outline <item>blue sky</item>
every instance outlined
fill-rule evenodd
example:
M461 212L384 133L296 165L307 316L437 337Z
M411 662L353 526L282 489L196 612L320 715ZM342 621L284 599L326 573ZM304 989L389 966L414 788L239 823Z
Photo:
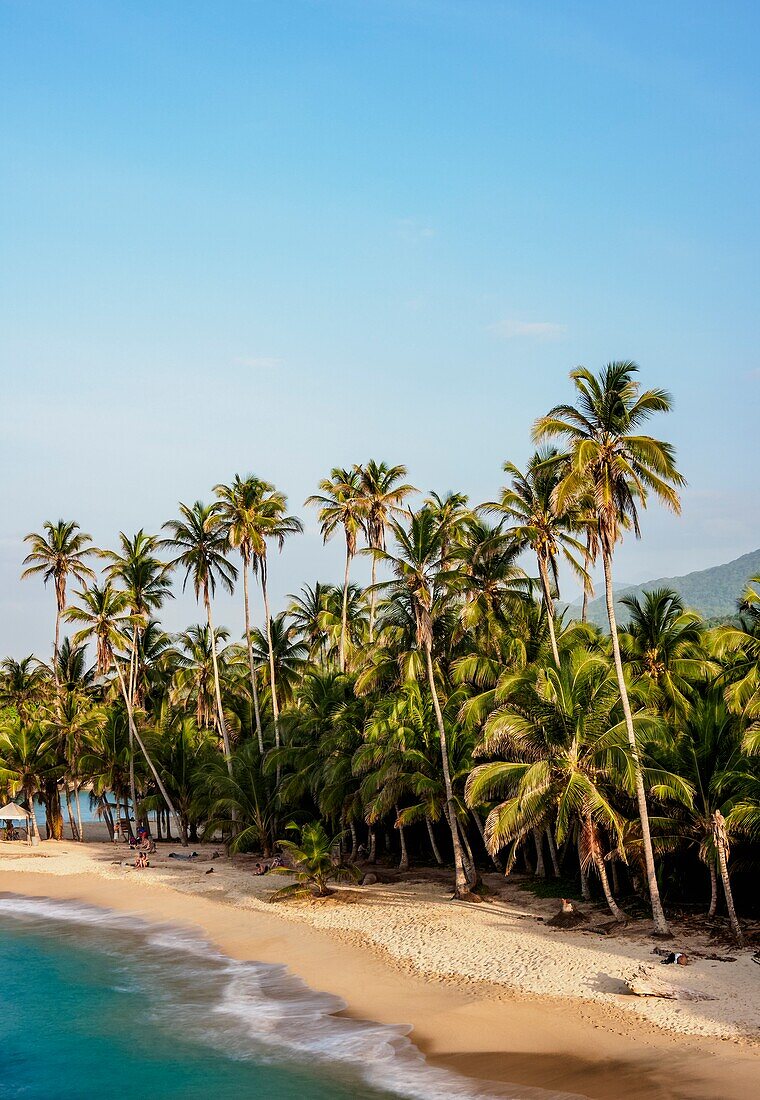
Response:
M617 574L630 582L717 564L760 545L756 431L760 390L758 170L760 85L755 65L760 15L751 3L536 4L459 0L269 0L223 3L0 0L1 143L0 204L0 361L4 375L0 443L4 487L0 526L0 654L48 647L52 595L35 582L18 582L23 535L47 518L74 517L105 546L120 529L157 528L182 501L208 497L213 483L253 470L288 492L295 511L331 466L372 458L405 463L420 489L462 489L479 501L497 493L504 459L526 460L532 419L569 395L568 369L626 357L641 363L643 382L671 389L676 409L656 430L674 442L689 483L681 520L650 510L641 542L621 547ZM306 580L340 577L340 546L323 549L311 515L306 532L271 567L275 603ZM196 617L191 601L177 601L165 617L174 628ZM236 634L242 627L237 605L222 604L218 615Z

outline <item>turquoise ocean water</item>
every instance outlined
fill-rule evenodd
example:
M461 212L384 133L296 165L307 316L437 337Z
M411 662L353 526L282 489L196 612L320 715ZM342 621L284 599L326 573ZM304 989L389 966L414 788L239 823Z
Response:
M164 1100L227 1100L254 1097L264 1100L373 1100L401 1096L427 1100L494 1096L492 1091L428 1066L406 1038L402 1029L349 1020L335 1014L343 1007L335 997L312 991L283 967L233 961L184 931L164 925L148 925L122 915L78 904L0 895L0 971L4 1004L0 1021L0 1098L6 1100L70 1100L100 1095L159 1096ZM531 1090L507 1090L510 1097L537 1095Z

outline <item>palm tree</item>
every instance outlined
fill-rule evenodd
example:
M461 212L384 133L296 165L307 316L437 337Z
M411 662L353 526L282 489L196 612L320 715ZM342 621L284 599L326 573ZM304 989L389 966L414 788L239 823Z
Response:
M339 529L343 530L346 548L343 591L342 625L339 652L339 669L343 673L346 669L347 606L349 591L349 578L351 562L356 553L359 532L365 529L367 510L367 502L362 490L362 480L360 468L355 466L350 470L334 467L329 477L319 482L320 494L309 496L305 503L319 508L318 515L324 542L328 541Z
M207 729L215 724L214 718L216 705L212 635L207 624L194 624L175 638L173 658L174 669L172 689L170 696L172 703L186 706L194 700L195 704L195 719L199 728ZM216 643L227 641L229 635L225 628L220 627L215 630L214 639ZM225 662L223 650L221 658L217 657L223 676Z
M510 865L521 840L534 829L552 825L560 845L578 829L584 869L592 865L597 872L609 907L616 919L623 917L609 887L603 844L605 834L613 841L613 851L623 852L624 819L613 803L612 794L628 785L630 759L625 728L618 720L619 690L605 658L579 645L562 652L559 666L535 664L522 671L503 674L495 692L496 707L488 717L476 756L494 755L505 758L476 767L466 785L470 805L504 793L508 796L489 813L485 832L492 852L511 842ZM648 768L647 777L660 793L689 798L688 785L661 769ZM657 717L652 713L640 710L633 716L637 731L657 730Z
M0 665L0 706L13 706L23 720L28 720L34 707L41 702L45 693L48 671L32 654L18 661L9 657L4 659Z
M231 485L218 484L214 490L221 504L221 511L229 545L240 552L242 567L245 632L255 727L260 753L264 754L264 744L255 667L252 647L248 577L254 558L254 549L262 543L260 521L261 482L251 476L243 480L236 474Z
M82 758L105 719L104 710L93 703L91 698L79 691L68 691L60 697L58 703L46 725L52 736L51 744L55 746L57 759L60 760L70 825L73 839L83 841L84 833L79 799L82 781L88 778L81 765ZM76 823L72 811L70 791L73 786Z
M570 372L578 397L578 405L559 405L535 422L533 434L536 443L548 438L564 438L570 446L569 469L556 492L556 506L560 512L592 491L594 496L598 535L604 571L606 601L616 671L636 780L636 794L644 848L645 864L655 929L659 935L670 935L660 897L653 852L645 788L639 760L632 715L620 649L614 602L612 566L615 545L620 537L622 524L628 520L636 536L640 537L638 506L645 507L649 493L677 514L681 510L677 488L686 482L676 467L673 446L638 432L642 424L655 412L668 412L672 401L665 390L652 389L642 392L634 376L638 369L632 362L613 362L596 376L583 367Z
M682 709L687 705L690 685L711 666L703 649L703 625L699 614L685 611L681 598L674 590L663 588L645 592L642 596L623 596L619 602L629 611L629 621L620 636L621 648L628 663L638 677L644 676L658 691L671 713Z
M55 669L59 647L60 621L66 606L67 582L71 577L83 584L95 577L94 571L86 564L85 559L94 552L89 534L82 532L77 522L60 520L54 524L49 521L43 523L43 533L30 533L23 540L31 546L30 553L25 557L22 578L42 574L45 585L51 579L54 584L56 599L56 613L53 657Z
M228 848L231 853L250 850L254 845L261 845L265 855L270 854L276 819L275 806L271 791L262 771L260 754L257 746L251 739L239 745L233 756L233 772L230 776L218 760L209 762L204 771L204 780L210 800L204 836L213 836L220 828L226 835Z
M467 494L450 491L443 495L433 492L424 500L424 506L432 511L436 531L441 543L441 566L444 570L449 568L451 552L465 543L468 524L472 517L472 512L469 507Z
M73 640L76 645L86 642L94 642L96 647L96 666L99 676L106 676L114 666L127 712L130 733L133 740L137 742L168 808L180 828L178 816L159 773L137 729L134 719L132 704L120 661L114 651L124 645L125 633L133 624L133 617L129 611L129 598L127 594L116 590L109 580L101 586L95 585L76 594L83 606L68 608L65 614L67 620L82 625Z
M339 861L334 854L339 849L340 835L329 838L320 822L313 822L303 826L298 843L281 839L279 844L293 866L273 868L276 872L296 877L296 882L277 891L270 896L269 901L276 902L289 897L309 895L321 898L329 895L328 883L332 881L358 881L361 876L358 870Z
M573 506L568 506L561 512L557 509L555 491L563 475L563 463L559 461L559 451L551 448L536 453L529 462L525 474L511 462L504 463L504 470L511 478L511 484L502 490L501 501L484 507L506 516L515 524L509 531L520 546L529 546L535 553L538 565L544 604L555 665L560 666L554 619L554 601L552 591L558 589L558 557L562 557L585 582L585 571L574 555L584 552L584 548L572 533L577 527L577 520Z
M372 549L384 550L386 529L390 518L399 513L404 499L417 490L409 483L398 484L407 476L407 468L402 465L389 466L384 462L378 463L371 459L363 466L354 466L360 480L360 492L364 500L365 513L364 524L368 545ZM377 560L373 554L371 568L369 635L370 644L374 639L374 631L376 608L376 593L375 589Z
M455 866L455 896L459 899L469 897L470 889L458 827L446 732L436 681L432 652L434 621L441 612L442 587L441 582L441 529L432 510L424 508L410 516L408 529L395 520L389 524L396 543L395 554L379 550L373 552L391 568L394 579L379 586L392 596L407 596L411 601L415 623L415 639L417 647L424 654L428 683L434 708L438 730L446 798L446 812L451 832Z
M228 543L220 502L209 505L197 501L190 507L180 502L180 519L167 521L163 526L172 536L163 540L161 544L177 554L169 568L179 567L184 570L183 592L191 576L196 600L203 599L210 636L218 720L223 742L228 771L232 771L230 742L223 708L214 628L212 614L212 598L219 582L232 594L237 570L226 558Z
M254 571L258 574L261 586L267 641L267 662L269 667L270 689L276 747L280 745L279 718L279 705L271 629L272 620L268 592L268 543L273 540L282 551L286 538L303 530L302 521L295 516L287 515L287 497L271 484L258 478L247 478L245 494L245 533ZM249 649L249 662L253 651ZM263 738L259 743L263 748Z
M38 721L25 722L17 715L5 717L0 724L0 783L8 786L11 796L22 792L31 815L30 822L31 833L35 837L39 837L34 807L34 798L42 786L45 776L51 765L50 754L51 742L43 724Z
M312 660L319 658L324 659L324 651L328 640L324 625L323 615L326 609L326 602L334 587L317 582L313 585L303 585L298 595L290 594L289 599L288 615L296 632L308 647L309 655Z
M142 529L131 538L120 532L120 552L102 550L101 555L110 562L105 571L106 577L123 584L132 618L132 640L130 654L128 684L130 703L134 708L139 675L138 642L141 626L146 625L151 612L157 610L171 593L166 566L154 555L159 540ZM134 746L130 743L130 779L132 803L136 806L136 792L134 772Z

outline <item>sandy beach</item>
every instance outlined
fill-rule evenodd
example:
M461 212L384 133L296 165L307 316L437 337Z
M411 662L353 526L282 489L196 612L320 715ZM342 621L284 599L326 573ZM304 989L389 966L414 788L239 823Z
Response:
M411 1038L432 1062L478 1078L579 1094L597 1100L620 1100L645 1096L654 1100L747 1100L760 1094L760 971L749 950L730 953L733 963L694 958L690 967L661 967L653 940L635 928L612 940L591 930L559 931L544 924L557 910L556 899L539 900L515 883L493 875L494 902L477 906L450 902L445 883L411 875L405 881L341 890L325 902L268 904L268 895L288 878L252 876L249 861L211 858L214 848L196 845L200 858L188 863L168 859L172 847L162 845L149 870L135 871L125 848L100 841L83 844L44 842L37 848L0 846L0 891L74 900L199 929L231 957L285 963L314 988L340 995L352 1016L412 1027ZM713 998L695 1001L636 998L624 993L623 979L644 964L669 983ZM717 952L706 935L678 935L676 946L693 954Z

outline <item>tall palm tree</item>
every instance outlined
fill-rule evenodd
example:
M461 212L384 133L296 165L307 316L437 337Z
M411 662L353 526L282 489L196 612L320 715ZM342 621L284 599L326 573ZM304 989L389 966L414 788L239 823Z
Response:
M22 573L22 578L42 574L45 583L53 581L56 597L56 613L53 656L54 666L58 656L61 617L66 607L67 583L72 578L83 584L94 578L95 574L85 560L94 552L90 535L81 531L78 522L61 520L54 524L48 521L43 524L43 533L29 533L24 540L32 548L23 563L26 567Z
M454 794L445 725L437 687L432 655L434 622L441 609L442 593L441 576L441 530L431 509L423 508L410 516L408 529L396 521L391 521L390 527L396 544L394 554L379 549L373 552L390 567L394 579L381 585L390 596L406 596L411 600L414 616L417 648L424 654L426 672L437 723L446 798L446 812L452 838L455 867L455 897L464 898L470 894L470 883L467 876L457 820L457 809Z
M407 476L407 468L403 465L388 466L385 462L371 460L363 466L354 466L360 480L360 492L364 499L365 511L364 527L366 532L368 546L372 549L384 550L386 530L390 518L399 513L404 499L417 490L411 484L401 481ZM370 644L374 639L374 631L376 611L376 592L375 588L377 560L373 554L371 568L369 635Z
M211 634L207 624L193 624L174 639L172 690L170 694L171 702L185 707L195 701L195 719L199 728L208 729L215 724L216 700L214 678L213 648ZM226 642L229 635L225 628L220 627L215 630L214 642ZM224 656L226 651L222 651L221 659L217 658L223 676L225 661Z
M346 672L347 608L349 589L349 578L351 562L356 553L358 536L365 527L367 512L367 502L362 490L362 480L360 468L355 466L351 469L333 468L329 478L322 479L319 484L320 493L307 498L305 504L317 506L323 540L327 542L339 529L343 529L346 551L344 575L342 625L339 652L339 667L341 672Z
M106 581L102 586L94 585L77 593L82 605L68 608L65 613L66 620L82 625L73 640L76 645L87 642L94 642L96 649L96 666L98 674L104 678L114 667L127 713L130 732L133 740L137 742L168 808L180 828L178 816L159 773L140 735L135 722L132 704L120 661L116 654L117 650L125 645L125 632L132 627L133 617L129 611L129 598L126 593L116 590L110 581Z
M128 685L130 703L134 707L139 675L138 640L141 629L146 624L151 613L159 608L167 597L172 596L166 566L155 555L159 540L142 529L130 538L124 532L120 532L120 551L102 551L101 555L110 562L104 573L110 579L121 583L127 596L127 601L132 617L132 641L130 653ZM136 807L136 791L134 771L134 745L130 743L130 781L132 802Z
M529 546L536 555L547 622L555 664L559 667L559 655L555 630L553 589L558 591L558 557L562 557L585 582L585 571L578 561L576 555L584 552L583 546L574 536L577 524L574 508L568 505L561 513L557 508L555 491L562 477L564 464L558 461L560 453L553 447L533 454L524 473L514 464L506 461L503 469L511 478L510 484L502 490L501 501L484 507L507 517L514 524L511 533L520 546Z
M609 908L616 918L622 917L609 886L603 848L604 834L612 839L615 849L622 849L624 821L610 796L625 783L628 757L625 733L617 719L619 693L605 658L580 646L563 652L559 666L532 665L527 670L503 675L496 692L497 706L485 723L484 738L475 755L495 755L503 759L477 766L467 782L467 796L472 804L504 793L507 797L492 810L486 822L486 835L492 851L512 841L511 861L519 841L536 827L551 823L560 844L578 828L584 864L597 870ZM648 777L661 787L682 792L683 785L666 772L652 771ZM648 712L638 712L634 718L637 727L657 722Z
M302 531L304 526L298 517L287 514L287 496L271 484L259 478L252 477L247 479L245 529L253 567L260 580L267 638L267 661L269 668L270 691L276 747L280 744L278 691L271 628L272 621L268 590L268 547L270 542L276 543L281 551L287 538Z
M260 509L262 483L252 476L242 479L236 474L231 485L218 484L214 490L219 499L228 541L231 547L239 550L242 566L245 632L255 728L260 754L264 754L264 745L255 665L251 640L251 629L249 591L249 572L254 561L255 547L261 546Z
M578 405L558 405L536 421L533 432L535 442L560 437L570 446L569 469L556 491L556 502L559 512L593 491L599 542L604 570L606 600L615 666L636 778L636 795L641 824L647 878L656 933L670 935L660 898L650 832L647 802L621 654L615 613L612 568L613 554L624 522L629 522L637 538L640 534L638 507L645 507L649 494L676 513L681 510L677 488L686 482L677 469L672 445L640 433L641 426L656 412L667 412L671 407L671 396L662 389L641 390L635 377L638 367L631 362L612 362L596 375L582 367L571 372L578 399Z
M183 592L191 576L196 600L203 599L211 641L218 723L223 741L228 770L232 773L231 749L222 698L215 635L212 613L212 598L219 583L232 594L237 570L226 558L228 543L220 502L209 505L197 501L190 507L180 502L180 519L168 521L162 526L171 533L171 537L164 539L161 544L177 555L169 566L184 569Z

